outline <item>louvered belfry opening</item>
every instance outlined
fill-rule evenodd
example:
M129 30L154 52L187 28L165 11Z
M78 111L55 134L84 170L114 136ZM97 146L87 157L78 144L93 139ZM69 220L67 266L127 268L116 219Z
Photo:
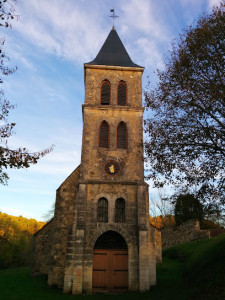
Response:
M116 200L116 204L115 207L116 211L115 212L115 222L119 222L124 223L125 221L125 200L122 198L120 198Z
M110 103L110 85L109 81L106 80L102 82L101 91L101 105L109 105Z
M117 128L117 148L119 148L126 149L127 147L127 131L126 124L124 122L120 122Z
M109 146L109 126L107 122L105 121L103 121L100 126L99 135L99 147L104 148L108 148Z
M100 222L108 222L108 202L106 198L101 198L98 200L97 215L97 221Z
M117 101L118 105L122 105L120 106L126 105L127 88L127 86L125 82L124 81L120 81L122 82L119 82L118 87L118 97Z

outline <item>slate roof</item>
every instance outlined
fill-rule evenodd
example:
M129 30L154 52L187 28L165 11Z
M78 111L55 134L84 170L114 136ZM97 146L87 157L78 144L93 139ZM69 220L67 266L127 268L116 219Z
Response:
M116 66L129 67L133 67L144 68L134 63L133 63L122 42L119 37L114 27L113 27L108 36L106 40L95 59L87 64L92 65L101 65Z

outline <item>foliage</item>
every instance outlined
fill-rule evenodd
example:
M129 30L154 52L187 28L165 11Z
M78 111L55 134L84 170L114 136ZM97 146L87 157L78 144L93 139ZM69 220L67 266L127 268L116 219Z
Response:
M170 215L167 215L163 216L162 215L153 217L150 216L149 220L150 218L150 224L151 224L158 229L161 229L167 227L171 227L175 225L175 221L174 216Z
M218 223L216 223L210 220L202 219L200 223L200 227L202 230L207 229L222 229L222 226Z
M10 168L28 168L32 164L37 163L38 159L43 156L52 151L52 147L39 152L31 153L26 148L22 147L18 149L10 149L8 146L8 139L13 133L13 128L15 127L15 123L9 123L8 118L10 110L14 109L14 105L11 104L5 97L3 89L0 89L0 184L6 184L9 177L5 171L5 169ZM0 0L0 26L4 28L11 28L11 21L18 16L15 15L15 5L17 2L17 0ZM3 84L3 76L7 76L15 72L17 68L9 68L6 64L11 59L5 54L4 49L5 40L4 37L0 37L0 74L1 72L0 84Z
M11 216L5 213L0 213L0 268L12 267L13 266L28 265L30 262L31 247L32 239L32 235L37 231L41 229L45 223L43 222L39 222L34 219L28 219L21 216L19 217Z
M7 28L7 27L11 27L11 25L10 20L11 22L14 18L18 18L20 16L16 15L15 14L15 5L17 2L17 0L0 0L0 26L3 26Z
M220 204L216 207L222 209L221 205L225 203L225 178L224 174L225 164L225 67L225 15L224 11L225 1L223 0L219 7L215 7L210 14L201 16L196 24L183 31L178 40L173 43L173 47L165 63L165 69L158 72L158 85L154 88L149 84L145 94L146 107L150 112L145 122L145 130L147 137L145 144L145 152L150 167L149 178L153 178L157 187L169 183L178 186L195 187L197 197L206 203Z
M174 210L175 215L175 219L176 225L180 225L180 224L192 219L201 221L203 217L203 209L202 205L199 200L194 197L194 196L190 194L185 194L187 195L180 195L177 199L175 205L175 212Z

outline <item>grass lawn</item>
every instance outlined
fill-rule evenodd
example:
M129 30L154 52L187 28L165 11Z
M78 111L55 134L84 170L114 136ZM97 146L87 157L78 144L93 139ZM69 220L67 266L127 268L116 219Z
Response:
M141 294L134 294L108 295L104 294L86 295L78 295L74 296L70 294L63 294L62 290L55 288L48 287L47 282L47 277L31 277L29 267L20 267L20 268L0 270L0 299L3 300L70 300L68 299L84 300L84 298L88 300L115 299L121 300L130 299L128 300L141 299L139 300L149 299L149 293Z
M120 299L127 300L141 299L158 300L156 299L166 300L225 300L225 234L216 238L194 242L176 246L164 251L163 256L163 263L158 265L157 270L157 279L158 283L156 287L151 288L150 292L142 294L135 294L107 295L100 294L83 296L83 295L76 296L63 294L61 290L48 287L46 277L31 277L28 267L0 270L0 300L39 300L88 299L99 299Z

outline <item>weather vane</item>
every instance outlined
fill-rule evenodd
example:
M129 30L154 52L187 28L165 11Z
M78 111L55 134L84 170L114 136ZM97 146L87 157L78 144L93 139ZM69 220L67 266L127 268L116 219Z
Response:
M113 13L108 17L111 17L113 20L113 28L114 26L114 22L116 18L118 18L120 17L116 15L114 9L112 9L111 8L110 13Z

